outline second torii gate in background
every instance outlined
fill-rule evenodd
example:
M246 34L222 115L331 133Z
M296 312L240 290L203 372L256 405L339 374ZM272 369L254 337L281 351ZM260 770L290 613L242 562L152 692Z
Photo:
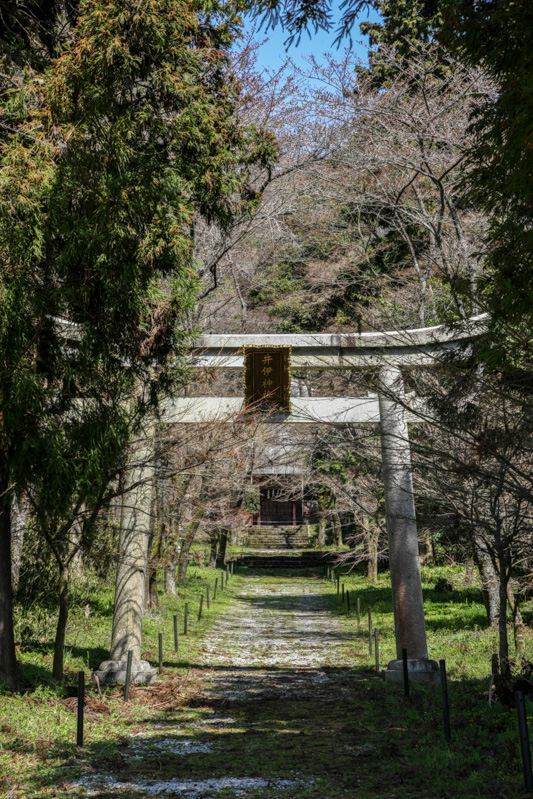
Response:
M292 397L290 409L271 412L265 416L265 424L341 424L380 423L382 462L396 639L397 659L388 664L385 675L389 679L401 679L402 649L406 649L411 678L430 682L438 677L438 664L428 658L408 432L408 421L417 421L417 417L406 413L402 368L430 367L439 363L446 351L466 344L484 331L486 319L485 315L470 320L454 331L442 326L412 330L361 334L204 335L196 342L193 357L193 366L223 369L243 369L245 365L245 349L290 347L291 365L293 370L373 369L378 372L378 395L362 398ZM164 418L165 423L193 423L235 417L244 411L244 398L194 397L170 401L165 405Z

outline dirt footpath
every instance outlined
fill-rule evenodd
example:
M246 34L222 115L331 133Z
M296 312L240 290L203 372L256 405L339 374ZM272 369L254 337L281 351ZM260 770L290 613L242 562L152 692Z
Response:
M194 666L204 677L204 689L186 708L170 712L165 722L145 728L129 742L120 773L93 775L77 785L83 797L193 797L197 799L290 799L335 799L348 796L359 799L410 795L392 790L387 777L379 778L379 763L386 755L389 742L382 730L372 730L361 724L358 707L370 704L377 678L353 670L356 641L352 632L341 628L330 611L335 598L323 579L295 576L250 576L206 639L201 662Z
M353 655L349 650L354 637L343 632L330 611L330 594L324 594L325 581L295 576L280 578L251 577L236 599L230 612L219 620L205 647L205 662L215 668L247 669L252 673L260 672L263 678L269 673L288 667L308 670L312 673L326 666L353 666Z

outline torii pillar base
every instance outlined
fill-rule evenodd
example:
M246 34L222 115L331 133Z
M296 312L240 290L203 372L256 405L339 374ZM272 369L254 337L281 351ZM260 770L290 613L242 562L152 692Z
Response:
M439 667L436 661L426 658L422 659L408 659L407 663L408 667L408 674L409 682L416 683L437 683L440 679L440 674ZM385 680L393 682L402 682L404 678L403 669L403 660L393 660L388 663L387 668L382 671Z
M127 660L120 661L114 660L109 660L102 663L99 668L95 673L98 678L101 685L106 685L125 684L126 680ZM148 661L142 660L132 661L131 676L131 684L151 684L156 680L157 674L157 669L153 668Z

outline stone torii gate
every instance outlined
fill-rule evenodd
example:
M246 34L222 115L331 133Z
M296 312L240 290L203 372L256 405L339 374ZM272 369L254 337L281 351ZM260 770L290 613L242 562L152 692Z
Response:
M443 354L467 343L484 332L487 316L483 315L471 319L454 330L442 326L394 332L353 334L205 335L197 340L193 354L193 365L198 368L243 369L245 348L264 347L290 347L292 370L373 369L378 371L378 395L363 398L291 397L291 410L270 413L264 418L267 424L343 424L380 423L381 449L394 616L397 658L389 663L385 673L386 679L402 679L402 649L407 651L409 669L413 680L432 681L438 677L438 664L428 658L408 432L408 421L421 421L405 411L402 370L417 367L431 367L442 361ZM195 423L238 416L244 409L244 399L236 397L201 397L172 400L165 405L164 419L165 423Z
M413 679L429 681L438 677L437 663L428 659L407 423L421 420L405 410L402 369L433 366L441 362L444 353L465 345L485 331L486 319L485 315L473 318L452 330L444 326L381 333L289 335L204 335L196 341L192 354L192 365L197 368L244 369L244 349L291 347L291 367L296 370L372 369L378 372L378 394L370 397L291 397L290 409L269 412L262 421L269 424L345 424L380 423L382 459L396 639L397 659L389 663L385 676L389 679L401 679L402 649L407 649L409 667ZM137 682L152 681L156 674L147 662L141 660L142 600L147 558L153 460L150 450L153 433L152 423L139 452L133 447L129 482L133 489L125 506L119 548L113 630L110 659L102 664L97 674L105 682L124 682L127 652L131 649L134 663L131 677ZM162 402L160 420L166 424L191 424L217 420L228 422L238 417L245 409L245 399L237 397L185 397ZM77 327L60 320L65 338L77 340Z

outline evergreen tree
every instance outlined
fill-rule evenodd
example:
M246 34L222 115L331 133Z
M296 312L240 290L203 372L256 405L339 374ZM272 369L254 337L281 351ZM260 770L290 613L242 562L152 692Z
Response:
M362 32L369 35L370 45L376 45L381 43L398 46L400 52L405 52L405 39L427 40L440 23L439 7L444 0L345 0L341 3L342 15L337 33L339 42L344 36L351 37L358 24ZM329 30L333 27L332 0L258 0L247 0L247 8L269 26L282 25L288 33L287 43L298 42L302 34L321 29ZM382 18L380 22L371 23L361 20L362 14L370 9L377 10Z
M480 106L473 122L478 141L471 155L473 169L469 177L470 190L476 201L489 213L488 262L485 284L489 309L491 313L494 348L490 355L491 362L498 367L517 363L532 364L531 331L533 324L533 181L533 61L531 57L531 42L533 34L533 6L529 0L494 0L484 3L465 0L450 2L445 7L445 23L442 35L443 41L457 49L462 57L482 66L495 80L498 90L494 101Z
M438 9L438 0L378 0L374 7L380 13L381 21L372 23L363 21L359 26L362 33L369 36L369 41L371 48L384 44L394 48L401 57L409 54L409 42L415 41L428 41L433 37L441 19Z
M217 1L195 5L181 0L150 0L140 5L121 0L88 0L80 4L77 23L58 57L36 70L29 57L22 68L8 53L4 60L2 179L0 194L0 245L3 267L0 277L0 419L0 678L13 688L16 683L10 588L10 509L13 490L21 491L28 482L39 486L39 501L47 516L64 525L79 502L94 498L94 486L116 468L123 444L149 412L156 412L160 393L171 391L180 377L189 310L195 300L196 278L192 249L195 217L200 214L224 226L255 197L242 200L249 164L274 158L273 141L252 130L242 130L233 112L237 87L228 69L228 52L240 25L234 10ZM21 52L28 43L21 38Z
M363 21L359 26L362 33L368 36L371 49L369 55L369 70L376 85L383 86L398 74L393 62L385 67L379 53L383 47L393 51L400 66L419 54L415 51L418 44L432 41L441 19L436 9L437 0L379 0L375 7L381 14L381 21L372 23ZM443 74L443 65L439 65L436 78Z

